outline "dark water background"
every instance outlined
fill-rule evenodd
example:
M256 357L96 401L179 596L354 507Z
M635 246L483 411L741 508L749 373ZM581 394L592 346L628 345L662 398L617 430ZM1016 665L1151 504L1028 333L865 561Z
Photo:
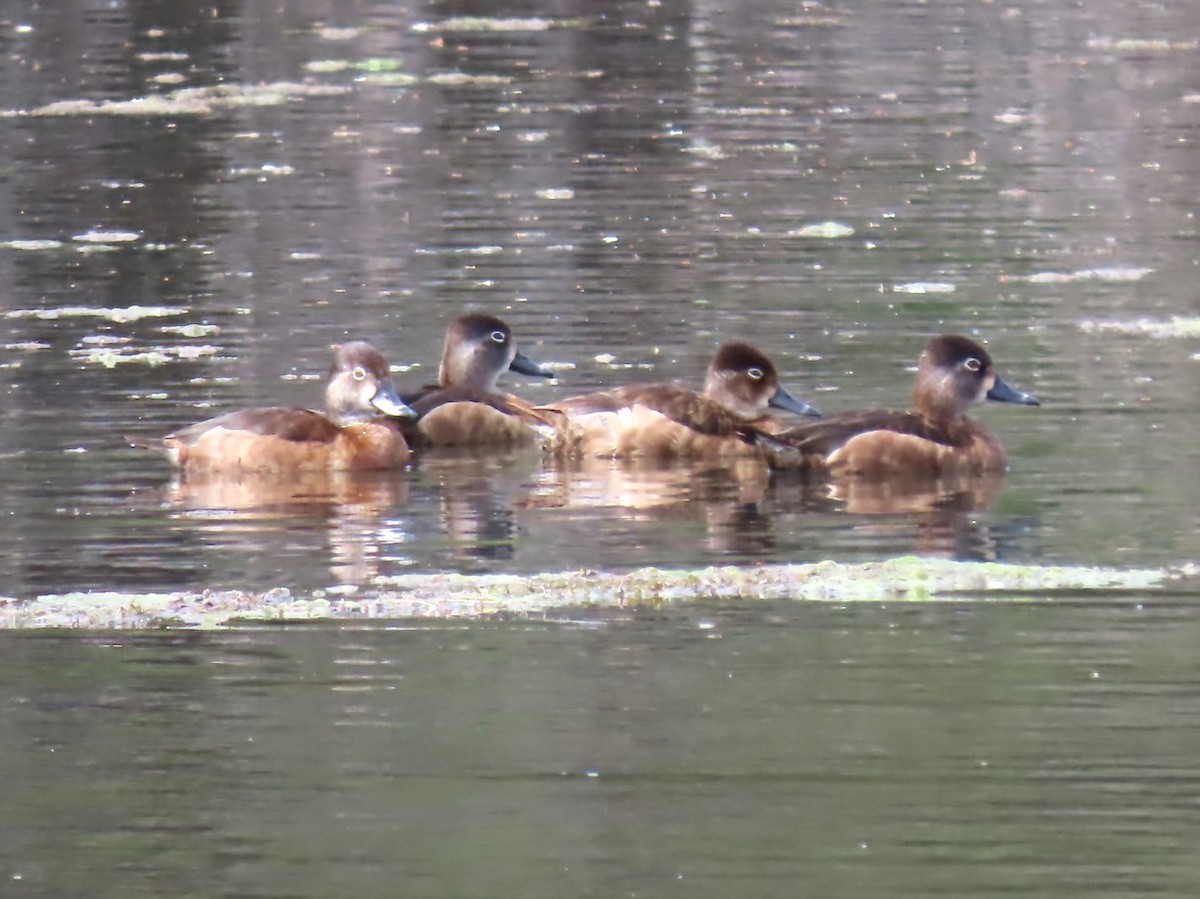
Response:
M1034 563L1162 565L1200 556L1197 249L1200 200L1200 8L1184 2L652 3L0 4L0 595L225 587L309 589L409 571L533 571L732 562L872 559L911 552ZM0 640L0 895L477 896L1193 895L1197 869L1196 614L1183 594L1049 605L821 608L707 604L570 623L487 623L426 629L289 628L186 635L8 635ZM985 338L1006 380L1041 396L1043 407L979 410L1009 446L1013 472L989 510L860 515L783 485L748 485L690 472L571 475L546 469L536 454L425 459L410 473L358 481L312 501L177 491L165 463L124 445L242 405L317 403L332 341L368 335L413 384L433 376L445 322L471 307L505 316L530 356L565 366L557 384L505 383L534 401L634 379L698 379L718 341L748 338L773 357L790 389L831 411L906 402L914 359L929 335L953 330ZM150 97L170 101L160 112L80 106ZM806 237L805 227L833 221L854 231L842 237Z
M5 896L713 896L1193 896L1197 876L1200 784L1196 763L1197 620L1190 607L1099 604L854 607L809 604L671 607L659 612L570 623L478 623L469 627L236 630L232 632L78 637L11 632L2 640L3 890Z

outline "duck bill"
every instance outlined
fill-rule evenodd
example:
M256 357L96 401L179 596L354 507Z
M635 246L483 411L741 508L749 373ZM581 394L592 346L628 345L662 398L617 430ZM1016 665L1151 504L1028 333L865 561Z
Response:
M1014 389L998 377L996 377L992 386L985 395L988 400L1034 406L1039 406L1040 402L1034 395Z
M375 409L387 416L398 418L413 419L417 418L417 413L401 400L391 385L387 384L380 384L370 402Z
M527 376L553 378L554 374L549 370L528 358L518 350L509 366L509 370Z
M820 411L813 405L795 397L782 387L779 387L768 402L769 406L794 413L798 415L809 417L821 417Z

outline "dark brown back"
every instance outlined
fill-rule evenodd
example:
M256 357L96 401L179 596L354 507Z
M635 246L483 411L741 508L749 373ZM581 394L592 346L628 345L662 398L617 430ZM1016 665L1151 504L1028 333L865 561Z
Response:
M283 440L295 442L333 442L341 429L323 414L312 410L278 407L263 407L236 411L186 427L168 436L185 445L193 446L208 433L217 429L242 432L262 436L272 436Z

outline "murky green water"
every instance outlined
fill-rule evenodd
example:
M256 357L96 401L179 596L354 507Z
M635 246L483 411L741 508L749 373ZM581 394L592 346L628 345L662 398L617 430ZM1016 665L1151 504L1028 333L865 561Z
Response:
M1200 780L1195 763L1196 619L1187 603L1116 601L905 607L706 603L561 621L489 623L463 627L286 628L197 634L79 636L11 633L2 638L0 764L6 773L2 863L6 895L517 896L1034 895L1190 895L1197 876Z
M1034 564L1166 566L1200 557L1197 296L1197 12L1185 3L929 3L798 5L772 0L725 6L668 1L554 6L302 4L0 6L0 596L285 587L296 593L417 572L501 573L875 559L910 553ZM0 636L0 893L7 895L921 895L1192 895L1195 880L1194 584L1166 591L1022 604L960 602L923 608L703 603L547 622L491 621L452 626L267 628L201 634ZM413 470L296 498L253 485L209 491L175 485L165 463L125 445L241 405L316 403L331 341L371 336L410 384L432 377L446 322L469 307L505 316L530 357L564 365L557 383L505 382L534 401L637 379L698 379L718 341L747 338L773 357L789 389L830 411L906 402L915 357L930 334L956 330L985 338L1006 380L1041 396L1041 408L980 410L1007 443L1013 471L987 502L881 511L874 499L690 471L554 470L533 453L421 459Z

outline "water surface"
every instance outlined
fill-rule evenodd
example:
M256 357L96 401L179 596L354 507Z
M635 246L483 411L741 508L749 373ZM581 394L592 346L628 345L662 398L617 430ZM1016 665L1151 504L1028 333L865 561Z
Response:
M833 606L705 603L563 621L440 627L276 629L169 635L5 635L0 763L7 772L1 862L9 895L86 895L458 896L886 894L1093 896L1101 893L1191 895L1200 782L1194 760L1195 617L1186 605L1116 601L1046 605Z
M1147 564L1196 555L1195 336L1150 336L1137 323L1195 322L1194 129L1200 109L1187 75L1193 14L1186 7L899 4L884 19L859 6L795 8L762 2L727 11L683 3L530 9L302 8L215 7L215 15L99 7L79 17L9 10L1 103L10 193L0 212L5 315L3 465L5 593L20 596L87 588L134 590L194 586L306 589L406 570L513 570L723 561L866 559L912 551L1035 562ZM389 354L402 384L432 377L446 321L470 307L506 316L531 357L570 365L552 385L510 377L507 386L536 401L633 380L678 379L697 384L718 341L748 338L773 356L789 387L830 411L905 403L915 357L930 334L955 330L986 339L1006 379L1041 396L1043 408L980 411L1008 442L1014 470L995 501L938 545L922 545L914 516L866 517L804 503L786 489L753 494L680 478L679 516L643 523L621 500L569 508L542 501L554 476L536 458L504 457L465 473L432 459L358 496L261 511L217 497L177 497L166 465L125 446L239 405L317 403L331 341L369 335ZM342 559L347 541L364 547L370 564Z
M79 590L318 589L410 572L505 572L875 559L908 552L1013 562L1161 566L1198 557L1196 249L1199 12L1192 5L1113 2L821 4L664 2L587 4L143 4L0 5L0 595L20 598ZM911 606L707 602L527 621L231 629L220 633L11 633L0 637L0 875L10 896L536 896L1193 895L1196 881L1195 584L1167 592ZM368 336L389 355L401 384L432 378L445 323L468 308L503 315L530 357L563 365L557 383L504 382L534 402L639 379L696 382L719 341L749 339L773 357L789 389L828 411L905 403L917 354L930 335L953 330L986 340L1005 380L1041 396L1042 407L979 410L1007 443L1013 471L988 500L878 513L871 499L716 472L552 468L535 452L421 458L411 471L278 495L265 485L178 485L165 462L126 445L242 405L318 403L330 342Z

